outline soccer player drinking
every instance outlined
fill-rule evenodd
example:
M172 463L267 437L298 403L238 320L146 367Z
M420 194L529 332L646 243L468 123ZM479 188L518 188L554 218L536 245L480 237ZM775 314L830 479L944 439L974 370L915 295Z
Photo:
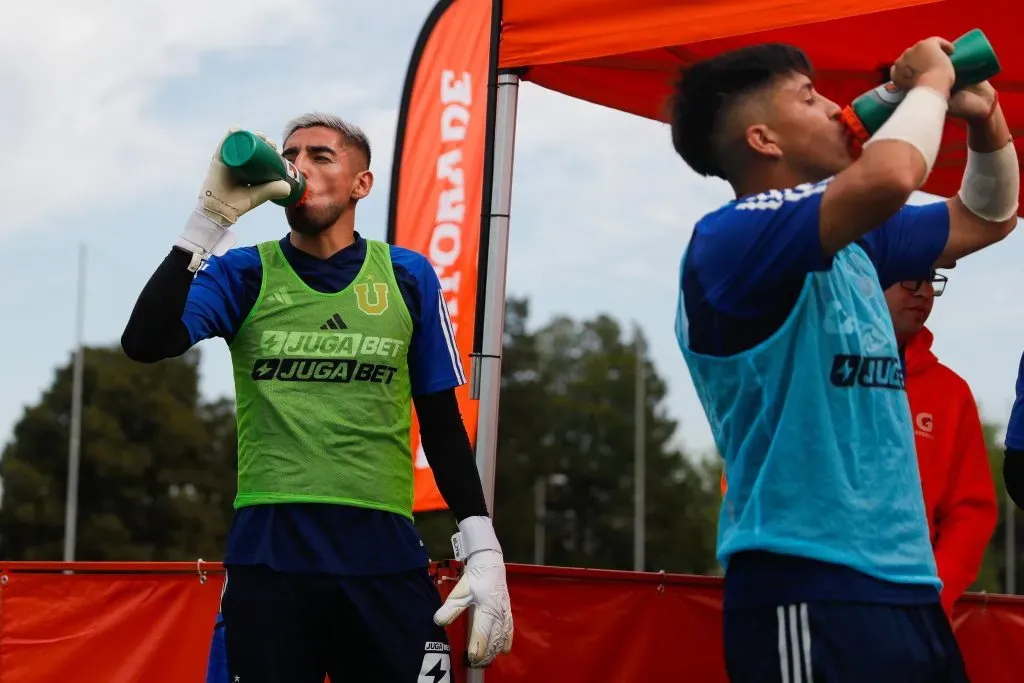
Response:
M235 181L215 152L196 207L177 242L144 287L121 339L125 353L141 363L178 356L201 340L220 336L230 347L236 392L238 435L238 491L224 561L227 573L222 603L229 681L322 683L326 673L333 680L441 681L452 668L444 626L470 605L475 608L468 653L471 664L483 666L511 647L513 628L501 548L495 535L454 391L466 380L437 276L425 256L364 237L355 230L357 203L372 191L371 148L362 130L332 115L309 114L292 121L286 128L282 154L307 178L307 196L284 211L290 230L283 238L214 255L226 232L244 213L271 199L286 197L291 189L284 180L248 187ZM427 554L412 522L413 474L410 434L412 404L420 421L423 447L443 496L459 524L465 572L444 605L429 575Z
M817 92L806 55L790 45L764 45L737 50L693 65L683 72L674 97L671 125L674 148L695 172L729 181L738 198L699 219L681 262L676 335L723 460L728 484L719 519L718 556L725 569L724 642L727 669L732 682L848 681L944 683L967 680L957 644L943 610L916 460L914 435L899 354L883 290L897 281L928 278L934 269L1002 240L1017 224L1019 162L993 87L986 82L951 94L954 78L949 41L933 37L914 44L895 62L890 75L907 96L853 161L837 105ZM935 163L947 115L967 121L968 157L960 191L946 201L922 206L905 205L912 192L921 187Z

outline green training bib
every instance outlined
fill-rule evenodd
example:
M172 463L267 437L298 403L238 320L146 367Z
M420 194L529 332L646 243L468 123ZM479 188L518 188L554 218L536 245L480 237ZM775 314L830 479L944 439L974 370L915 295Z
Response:
M340 293L322 294L307 286L292 269L276 241L258 244L263 274L259 297L230 345L237 401L238 451L238 489L234 508L265 503L315 502L340 504L385 510L412 518L413 468L410 445L411 395L407 355L414 327L393 272L388 244L367 239L364 264L353 282Z

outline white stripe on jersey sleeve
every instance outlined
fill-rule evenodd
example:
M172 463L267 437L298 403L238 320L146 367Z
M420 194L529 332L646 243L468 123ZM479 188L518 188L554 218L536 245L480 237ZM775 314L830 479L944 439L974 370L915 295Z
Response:
M443 292L439 290L438 295L439 317L442 323L442 327L446 340L449 353L457 380L460 385L466 383L466 379L457 346L448 309L444 297Z
M832 178L816 183L807 183L783 190L772 190L744 198L736 203L735 210L752 210L756 211L765 210L774 211L780 209L785 203L798 202L824 192L831 182Z

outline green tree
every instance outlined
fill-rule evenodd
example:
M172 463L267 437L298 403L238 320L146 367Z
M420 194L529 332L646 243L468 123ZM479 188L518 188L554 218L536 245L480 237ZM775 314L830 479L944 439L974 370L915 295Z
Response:
M1004 593L1007 589L1007 559L1006 550L1008 511L1006 491L1002 476L1003 446L997 438L1000 428L995 424L986 422L982 425L1000 511L997 526L986 551L985 557L976 579L969 590L975 592ZM1014 537L1017 548L1024 548L1024 517L1019 509L1013 506L1014 524ZM1024 586L1024 567L1018 559L1016 563L1015 575L1017 591Z
M533 333L528 328L529 309L526 300L507 301L499 415L495 523L508 561L533 563L538 517L534 505L539 481L544 493L544 564L629 569L633 566L633 502L635 347L615 321L604 315L580 323L560 316ZM698 573L713 572L719 470L711 462L691 460L670 445L677 427L663 406L667 387L648 358L646 365L646 569ZM446 545L453 526L449 514L422 519L419 526L435 559L452 555Z
M235 431L232 401L203 402L199 398L198 352L193 351L180 358L149 365L132 362L116 347L87 348L84 355L82 428L76 560L188 560L221 558L230 518L235 472ZM0 558L12 560L58 560L62 558L72 378L71 363L57 369L54 380L38 404L26 409L0 459L4 490L0 514Z

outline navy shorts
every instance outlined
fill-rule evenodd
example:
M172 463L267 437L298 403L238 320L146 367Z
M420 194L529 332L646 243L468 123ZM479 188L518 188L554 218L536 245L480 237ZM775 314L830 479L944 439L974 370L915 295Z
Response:
M938 603L925 605L891 605L860 603L816 602L758 609L726 611L723 624L726 666L731 683L964 683L968 681L958 644L945 614Z
M357 681L364 683L452 683L450 649L445 629L434 624L432 615L441 605L440 595L426 569L387 576L358 577L277 573L263 566L230 566L222 598L223 634L228 680L249 683L323 683L326 674L332 682Z

